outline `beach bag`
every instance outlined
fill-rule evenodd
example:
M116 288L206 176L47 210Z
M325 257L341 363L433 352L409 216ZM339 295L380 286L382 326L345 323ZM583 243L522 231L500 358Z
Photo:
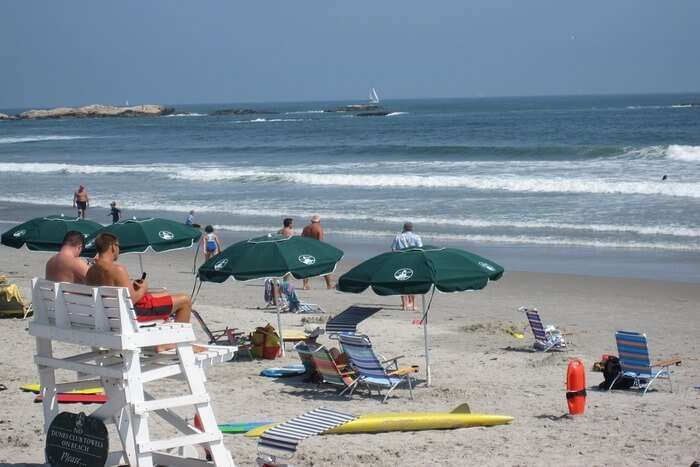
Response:
M622 370L619 361L618 357L612 356L608 356L603 369L604 381L599 384L599 389L606 390L610 389L613 382ZM612 389L628 389L634 385L634 378L623 377L617 379Z
M257 327L255 331L251 334L252 349L251 350L254 358L275 359L280 351L280 339L274 327L268 323L265 327Z

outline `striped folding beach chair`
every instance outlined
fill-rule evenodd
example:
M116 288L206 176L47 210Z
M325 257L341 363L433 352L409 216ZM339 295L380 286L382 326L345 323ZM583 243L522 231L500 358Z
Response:
M658 378L668 379L672 393L672 387L670 379L671 376L670 365L680 365L682 359L678 358L674 358L651 363L646 335L637 332L623 331L617 331L615 335L619 356L619 361L621 368L620 374L614 380L610 387L611 389L619 377L627 377L635 379L632 387L638 389L643 389L642 395L646 394L647 391L653 382Z
M532 346L536 349L545 352L552 350L566 350L566 343L560 331L552 325L544 326L543 325L537 309L529 309L525 307L521 307L519 311L525 312L529 323L535 338L535 342Z
M353 388L354 381L353 377L354 373L347 365L338 366L327 348L323 346L319 346L311 351L311 357L316 370L320 376L320 382L335 386L341 390L340 396Z
M349 390L350 397L360 383L367 387L371 396L371 389L375 386L380 396L382 388L389 389L382 402L385 403L392 391L402 383L406 383L409 390L410 398L413 399L412 388L412 375L417 371L417 367L398 367L398 361L402 356L382 361L377 357L367 336L349 333L340 333L338 337L343 350L346 354L357 377ZM383 367L385 363L390 363L389 368Z
M309 437L317 435L355 419L356 417L352 415L324 408L318 408L267 430L262 434L258 443L258 451L260 456L266 456L258 459L259 464L277 465L277 458L289 458L296 452L299 442Z
M328 334L330 338L336 338L338 333L345 332L356 333L358 324L382 309L381 307L372 307L350 306L339 314L330 319L326 324L326 334Z

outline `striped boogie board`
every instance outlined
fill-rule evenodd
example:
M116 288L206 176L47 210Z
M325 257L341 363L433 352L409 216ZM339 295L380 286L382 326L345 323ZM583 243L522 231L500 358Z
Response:
M279 455L290 455L297 451L297 447L299 442L311 436L318 435L333 428L340 426L357 418L352 415L323 408L318 408L304 414L272 428L263 433L258 443L258 449L265 448L271 449Z

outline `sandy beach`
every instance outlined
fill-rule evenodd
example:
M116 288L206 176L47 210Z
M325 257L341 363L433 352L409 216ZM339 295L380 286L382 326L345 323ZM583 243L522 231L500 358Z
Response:
M474 412L512 415L516 419L510 426L370 435L329 435L303 441L293 461L297 465L521 465L689 465L700 457L697 443L700 417L700 372L697 305L700 301L700 289L694 284L543 273L507 272L503 278L479 292L436 295L431 314L433 387L419 384L411 401L403 388L384 405L359 393L350 400L338 397L333 389L319 389L296 378L278 380L257 376L262 368L299 362L293 350L282 361L238 361L220 365L208 371L208 385L218 422L282 421L319 406L355 414L384 411L448 411L467 401ZM21 392L18 386L38 380L33 362L34 342L26 333L27 321L2 319L3 354L0 360L0 382L9 388L0 393L4 412L0 419L0 462L4 465L37 465L43 461L42 411L31 394ZM382 355L404 355L404 363L424 366L421 328L411 323L418 315L400 310L398 297L379 297L370 292L356 296L323 289L323 280L313 278L311 291L298 291L304 301L321 304L331 316L352 304L378 304L384 309L361 325L360 330L369 335ZM594 388L603 378L589 369L605 353L615 354L614 330L621 329L646 331L654 358L681 356L684 364L674 369L672 393L666 381L659 381L644 398L632 391L599 392ZM212 326L229 325L246 330L275 321L275 314L257 309L263 303L261 282L204 284L195 306ZM525 328L525 317L516 311L521 305L538 307L546 323L552 322L571 335L569 352L545 354L529 352L533 337L527 328L524 340L515 339L501 329L512 324ZM192 289L191 250L145 257L145 262L152 284L188 292ZM29 297L29 279L42 273L47 254L1 247L0 274L8 274ZM588 404L585 416L567 418L564 382L568 358L583 358L588 376ZM256 442L240 435L227 435L224 439L238 465L255 465ZM285 329L303 329L302 315L283 315ZM136 256L122 256L130 270L137 271ZM163 427L154 421L151 431L164 436ZM337 272L346 271L354 263L343 261ZM63 410L80 411L86 406L62 406Z

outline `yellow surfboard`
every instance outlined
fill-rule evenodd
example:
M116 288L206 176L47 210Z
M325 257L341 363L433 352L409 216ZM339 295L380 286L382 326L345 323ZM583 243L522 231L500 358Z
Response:
M468 404L462 404L451 412L425 412L383 413L371 413L360 416L356 419L323 433L328 434L373 433L401 431L411 431L464 428L478 426L492 426L510 423L515 417L507 416L470 413ZM245 437L259 437L267 430L278 424L271 424L256 428L246 433Z
M79 390L70 391L69 393L78 394L100 394L104 393L104 389L100 387L96 387L94 388L90 388ZM41 390L40 384L26 384L19 387L22 391L36 393L34 394L39 394Z

